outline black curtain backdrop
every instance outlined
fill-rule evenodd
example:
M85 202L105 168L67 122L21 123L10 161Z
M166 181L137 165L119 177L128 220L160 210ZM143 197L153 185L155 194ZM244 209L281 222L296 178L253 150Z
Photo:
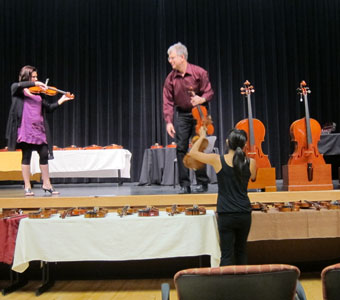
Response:
M0 92L0 147L6 146L5 130L10 103L10 84L17 80L19 70L23 65L30 64L38 67L40 80L50 79L50 85L73 92L77 100L65 104L49 118L55 146L63 147L73 144L80 146L95 144L104 146L112 143L121 144L132 153L131 181L138 181L144 150L156 142L165 145L171 142L166 132L162 114L162 85L171 68L167 61L167 48L179 40L188 47L190 62L208 69L215 95L210 107L218 139L217 146L224 152L226 134L238 121L247 117L247 105L239 90L246 78L254 85L256 92L252 96L253 116L262 121L266 128L265 140L261 148L268 154L272 165L276 167L277 177L281 178L281 166L286 164L292 150L289 129L292 122L305 116L304 104L300 102L296 90L301 80L305 80L312 91L309 100L311 117L323 124L332 121L340 126L339 99L340 76L338 70L340 63L340 1L335 0L72 0L0 0Z

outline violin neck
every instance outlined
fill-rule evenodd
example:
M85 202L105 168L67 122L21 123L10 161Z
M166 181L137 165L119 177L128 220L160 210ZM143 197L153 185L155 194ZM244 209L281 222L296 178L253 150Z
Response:
M307 94L304 94L305 109L305 113L306 117L305 116L306 124L307 138L307 142L308 146L312 144L312 138L310 122L310 118L308 102Z
M67 94L67 92L53 87L48 86L48 89L52 90L65 95Z
M201 111L201 106L199 105L197 105L198 110L201 118L203 121L204 116L202 110Z
M254 135L253 122L252 110L251 103L251 97L249 93L247 96L248 110L248 114L249 132L249 137L250 149L252 148L255 143Z

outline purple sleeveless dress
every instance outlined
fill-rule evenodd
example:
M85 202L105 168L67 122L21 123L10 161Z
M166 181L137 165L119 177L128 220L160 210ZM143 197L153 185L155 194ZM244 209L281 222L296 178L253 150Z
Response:
M18 143L23 142L30 144L35 144L39 145L43 144L47 144L47 142L44 124L44 120L42 114L42 99L40 95L29 95L24 89L24 103L22 117L21 125L18 129L18 136L17 141Z

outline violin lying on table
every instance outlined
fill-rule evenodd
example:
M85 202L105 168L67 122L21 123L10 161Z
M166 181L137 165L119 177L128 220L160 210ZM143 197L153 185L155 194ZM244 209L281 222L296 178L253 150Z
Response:
M85 208L70 208L68 209L61 214L60 217L63 219L67 217L78 216L83 215L89 210Z
M301 200L297 202L295 202L295 206L296 205L300 207L300 209L307 209L316 208L314 209L319 210L321 209L321 205L317 203L306 200L303 201Z
M336 201L325 201L321 202L321 206L326 208L330 210L335 210L340 209L340 201L338 200L334 200Z
M192 207L186 208L185 211L185 215L205 215L206 213L206 208L202 206L195 205Z
M75 145L71 145L62 149L67 150L83 150L83 148L79 147L78 147Z
M261 211L267 213L268 211L268 206L262 203L258 202L254 203L251 203L251 206L252 210L257 211Z
M89 210L85 213L84 217L87 218L103 218L107 215L108 211L107 209L101 208L94 208L93 210Z
M55 209L40 209L36 212L32 212L28 213L28 218L33 219L47 219L51 217L51 215L56 214L59 212Z
M123 149L123 146L115 144L112 144L105 146L104 149Z
M92 144L92 145L84 147L83 149L86 150L100 150L104 148L101 146L97 146L99 145Z
M275 207L281 212L295 212L300 210L300 208L297 204L293 203L275 203Z
M23 211L20 209L2 209L2 212L0 214L0 219L5 219L19 216L23 215Z
M184 212L185 210L185 208L177 205L175 204L170 207L166 207L166 212L167 212L169 216L174 216L175 214L179 214Z
M150 148L153 149L163 149L163 146L158 143L153 144Z
M148 207L144 209L139 209L138 212L138 216L143 216L141 217L148 216L159 216L159 209L155 207Z
M135 208L130 207L129 205L126 205L122 208L117 209L117 214L121 217L134 214L135 213L137 213L137 209Z

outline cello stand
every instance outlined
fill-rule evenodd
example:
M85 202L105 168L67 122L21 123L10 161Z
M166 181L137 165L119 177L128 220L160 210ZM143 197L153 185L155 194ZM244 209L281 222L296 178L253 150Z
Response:
M43 261L41 262L42 266L42 285L36 290L35 295L38 296L40 295L51 288L54 285L55 281L53 278L51 280L50 272L50 268L51 264L48 262L43 262Z
M290 191L297 191L320 190L332 190L333 186L331 174L331 164L317 165L313 167L313 179L309 181L307 169L307 165L300 164L302 165L286 165L282 166L283 182L283 190Z
M5 295L15 291L21 288L27 284L27 280L25 276L18 273L10 269L10 285L2 290L2 295L6 296Z
M253 182L250 178L248 185L248 189L254 189L258 191L272 192L276 192L277 191L276 182L276 175L275 168L258 168L257 171L256 180L254 181Z

